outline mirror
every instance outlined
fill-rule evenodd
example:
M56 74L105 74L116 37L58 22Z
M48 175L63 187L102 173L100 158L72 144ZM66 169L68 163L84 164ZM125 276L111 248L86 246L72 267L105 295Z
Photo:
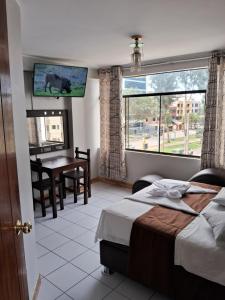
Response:
M66 111L42 111L27 111L27 123L29 142L29 148L31 154L35 154L60 150L68 148L67 141L68 134L66 125L67 121L66 115Z
M29 135L29 147L41 147L48 146L54 144L63 144L64 142L63 122L63 118L59 116L54 116L56 117L45 117L27 118L27 122Z

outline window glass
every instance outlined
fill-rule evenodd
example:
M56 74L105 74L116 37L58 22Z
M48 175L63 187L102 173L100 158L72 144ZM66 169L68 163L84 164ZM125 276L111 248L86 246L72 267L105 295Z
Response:
M160 152L176 154L192 155L197 156L201 156L201 151L202 139L204 123L204 111L205 95L203 92L198 94L188 94L168 96L161 96L161 121ZM196 105L194 104L198 104L198 109L191 108Z
M162 73L153 74L144 76L134 77L127 77L123 78L123 94L126 95L136 94L155 93L160 93L177 91L181 91L202 90L207 88L208 74L208 69L204 68L199 69L195 69L179 71Z
M160 104L159 97L139 97L135 98L131 98L127 103L127 107L126 111L128 112L127 121L126 147L132 149L139 149L151 151L159 151L159 142L158 144L159 139L158 135L159 131L159 114Z
M135 81L133 76L131 81L124 77L123 85L124 93L138 96L125 97L126 139L126 148L136 150L149 151L180 155L201 156L202 137L203 135L205 107L205 92L201 92L207 88L208 74L208 69L200 69L198 70L192 70L150 75L143 77L135 77L141 80ZM152 96L148 94L157 93L157 96Z

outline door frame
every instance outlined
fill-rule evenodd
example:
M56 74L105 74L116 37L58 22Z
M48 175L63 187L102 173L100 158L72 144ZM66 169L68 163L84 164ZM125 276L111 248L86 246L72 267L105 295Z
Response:
M6 0L0 0L0 115L0 186L1 190L0 197L0 224L1 228L6 227L11 227L15 225L17 220L21 220L20 200L19 195L17 168L15 144L12 99L11 89L10 68L8 42L7 19ZM14 230L11 230L0 230L0 267L1 271L0 282L0 288L1 298L4 300L29 300L24 249L23 239L22 235L17 236Z

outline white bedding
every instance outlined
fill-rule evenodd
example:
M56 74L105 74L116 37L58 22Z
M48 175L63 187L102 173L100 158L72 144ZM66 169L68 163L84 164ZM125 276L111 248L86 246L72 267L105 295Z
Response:
M149 195L149 193L150 187L148 187L144 189L143 188L143 192L139 192L127 197L124 198L132 201L142 203L149 204L153 206L159 205L164 206L169 208L173 208L173 209L182 211L196 215L198 215L198 212L195 211L189 206L181 199L170 199L166 197L154 197Z
M175 242L175 251L174 264L183 266L187 271L220 284L225 285L225 249L217 246L213 236L212 229L203 216L199 215L184 229L177 235ZM125 199L103 210L99 222L96 234L96 239L102 239L129 246L130 242L130 235L134 220L155 206L152 205ZM218 204L212 202L202 211L221 209ZM146 192L147 188L135 194L140 198L141 193Z
M139 203L124 199L107 208L102 211L96 233L96 239L102 239L120 244L129 246L130 242L130 235L134 220L146 212L150 210L154 206L146 204Z
M177 235L175 242L175 251L174 264L183 266L186 270L192 273L212 281L216 282L220 284L225 285L225 248L217 246L216 242L214 238L212 229L209 224L203 216L204 215L199 215L187 226ZM225 209L215 203L211 202L202 212L209 211L225 210Z

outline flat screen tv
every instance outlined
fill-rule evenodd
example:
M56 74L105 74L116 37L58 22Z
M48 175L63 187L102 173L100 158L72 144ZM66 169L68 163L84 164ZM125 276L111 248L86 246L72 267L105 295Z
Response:
M42 64L38 63L34 65L33 91L33 96L44 97L84 97L85 93L87 76L88 69L83 67L68 66L62 65Z

